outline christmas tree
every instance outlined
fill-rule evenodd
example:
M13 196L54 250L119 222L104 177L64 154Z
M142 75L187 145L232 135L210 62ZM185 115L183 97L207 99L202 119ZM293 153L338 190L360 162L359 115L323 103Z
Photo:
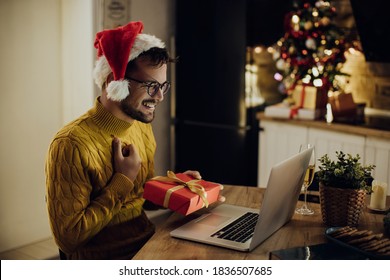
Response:
M344 55L345 50L349 47L346 38L345 32L334 23L336 15L336 9L329 1L317 0L294 0L293 3L294 10L288 13L285 18L285 35L277 43L274 54L277 69L281 71L274 76L281 82L281 92L288 94L298 84L308 85L316 87L334 91L340 90L340 85L336 77L345 74L340 71L346 59Z

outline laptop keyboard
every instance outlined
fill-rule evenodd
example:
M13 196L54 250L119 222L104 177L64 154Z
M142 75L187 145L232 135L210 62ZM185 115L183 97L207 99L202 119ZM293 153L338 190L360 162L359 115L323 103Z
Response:
M247 212L220 230L212 234L211 237L215 237L228 240L244 243L252 237L254 233L255 226L257 222L259 214L257 213Z

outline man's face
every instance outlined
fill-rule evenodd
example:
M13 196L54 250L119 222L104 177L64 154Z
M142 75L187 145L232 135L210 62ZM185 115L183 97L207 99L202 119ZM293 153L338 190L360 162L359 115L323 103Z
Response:
M141 83L129 79L129 88L130 94L120 104L122 112L131 118L148 124L154 120L156 106L165 99L160 89L152 98L148 93L147 84ZM156 83L162 84L166 81L167 65L165 64L160 67L152 66L148 65L146 61L141 60L137 61L138 69L132 73L126 73L126 77L135 79L136 80L148 83ZM151 88L149 92L153 92Z

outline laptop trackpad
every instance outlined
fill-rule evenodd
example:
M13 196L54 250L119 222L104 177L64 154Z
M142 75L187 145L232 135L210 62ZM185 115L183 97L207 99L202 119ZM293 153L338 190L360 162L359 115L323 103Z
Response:
M214 213L207 215L206 217L197 221L197 223L216 227L230 219L231 219L231 217L223 216L216 214L212 214Z

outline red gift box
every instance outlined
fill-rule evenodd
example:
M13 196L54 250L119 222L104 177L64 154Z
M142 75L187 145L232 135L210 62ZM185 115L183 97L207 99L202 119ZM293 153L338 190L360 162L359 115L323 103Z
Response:
M148 200L156 204L180 213L184 215L187 215L204 207L208 207L208 205L218 200L221 185L216 183L210 182L203 180L198 180L188 175L181 173L176 174L168 170L167 176L158 176L153 178L145 183L143 197Z

